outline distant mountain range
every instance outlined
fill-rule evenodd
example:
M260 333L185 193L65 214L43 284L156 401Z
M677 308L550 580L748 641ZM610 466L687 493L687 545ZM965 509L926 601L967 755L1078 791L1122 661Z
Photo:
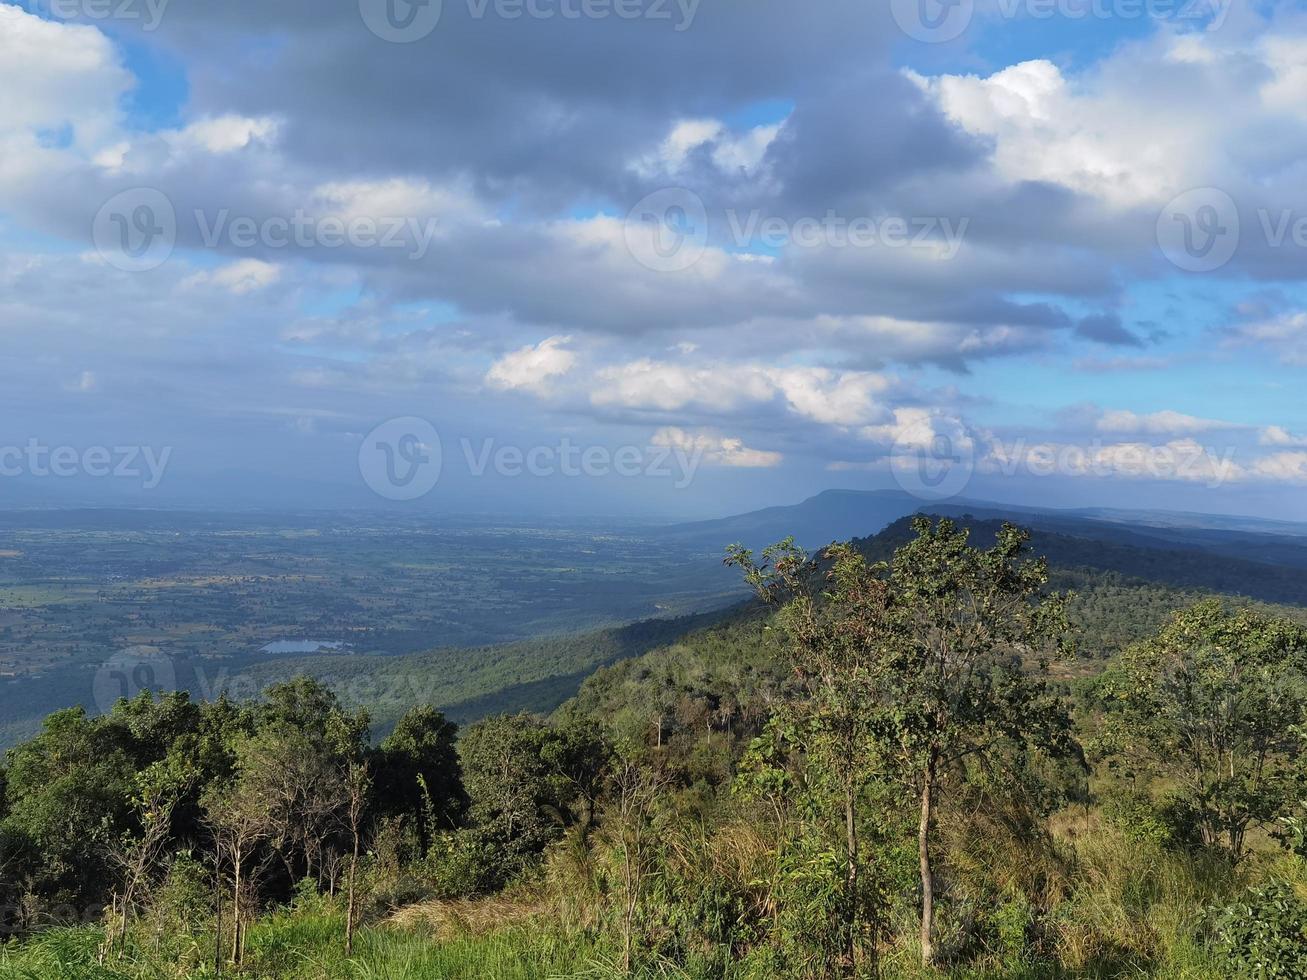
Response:
M1013 520L1037 530L1143 548L1207 552L1216 556L1307 569L1307 524L1243 517L1091 508L1070 510L1033 507L959 498L931 503L900 491L829 490L792 506L777 506L717 520L678 524L665 529L665 536L673 541L719 553L726 545L739 542L756 550L791 535L809 551L833 542L872 536L901 518L919 513L960 518L969 516L981 520Z

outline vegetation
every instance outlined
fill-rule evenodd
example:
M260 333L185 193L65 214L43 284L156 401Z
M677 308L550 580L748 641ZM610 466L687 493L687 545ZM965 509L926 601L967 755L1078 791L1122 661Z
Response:
M27 977L689 977L710 980L787 977L1307 977L1307 752L1307 632L1294 613L1048 566L1031 555L1026 532L1000 524L981 537L947 521L920 520L880 538L827 549L811 561L788 541L757 557L740 548L728 556L763 600L665 647L599 670L553 714L498 714L460 730L434 706L415 705L376 743L366 714L307 677L279 683L253 702L141 694L97 719L76 708L51 715L38 735L8 753L0 818L0 901L6 909L0 975Z

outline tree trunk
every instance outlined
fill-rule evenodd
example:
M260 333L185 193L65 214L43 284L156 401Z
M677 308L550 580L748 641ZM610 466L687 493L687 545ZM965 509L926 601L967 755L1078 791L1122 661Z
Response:
M216 912L215 933L215 976L221 977L222 967L222 905L221 852L218 848L215 853L215 908Z
M935 751L931 749L923 779L921 798L921 809L918 840L921 884L921 924L920 935L922 966L929 969L935 963L935 953L933 942L934 903L934 878L929 849L933 802L932 797L935 779L937 761Z
M352 957L355 915L355 890L356 872L360 849L358 832L355 828L354 837L354 845L348 880L347 917L345 952L346 957Z
M851 785L846 787L845 798L845 813L847 864L846 883L847 897L850 903L848 946L849 961L855 975L860 968L859 918L858 877L859 846L856 825L855 794Z
M234 853L234 886L232 912L233 921L232 962L239 966L241 959L241 893L242 881L241 877L242 857L240 850L236 849Z

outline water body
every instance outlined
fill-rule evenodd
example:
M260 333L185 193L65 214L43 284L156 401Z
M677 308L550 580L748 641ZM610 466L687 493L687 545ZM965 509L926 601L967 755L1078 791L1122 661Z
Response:
M282 640L269 643L261 648L262 652L272 654L282 654L315 653L323 651L334 651L344 649L346 644L339 641L299 640Z

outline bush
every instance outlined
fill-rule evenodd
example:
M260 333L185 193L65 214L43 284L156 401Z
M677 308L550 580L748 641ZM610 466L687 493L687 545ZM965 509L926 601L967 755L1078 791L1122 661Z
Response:
M1195 815L1187 803L1169 796L1158 801L1137 793L1120 792L1107 795L1102 801L1103 815L1107 822L1121 831L1130 840L1170 849L1191 849L1198 846L1199 840Z
M1214 913L1216 942L1233 975L1268 980L1300 980L1307 975L1307 905L1289 885L1273 883L1266 886L1251 888L1237 901Z

